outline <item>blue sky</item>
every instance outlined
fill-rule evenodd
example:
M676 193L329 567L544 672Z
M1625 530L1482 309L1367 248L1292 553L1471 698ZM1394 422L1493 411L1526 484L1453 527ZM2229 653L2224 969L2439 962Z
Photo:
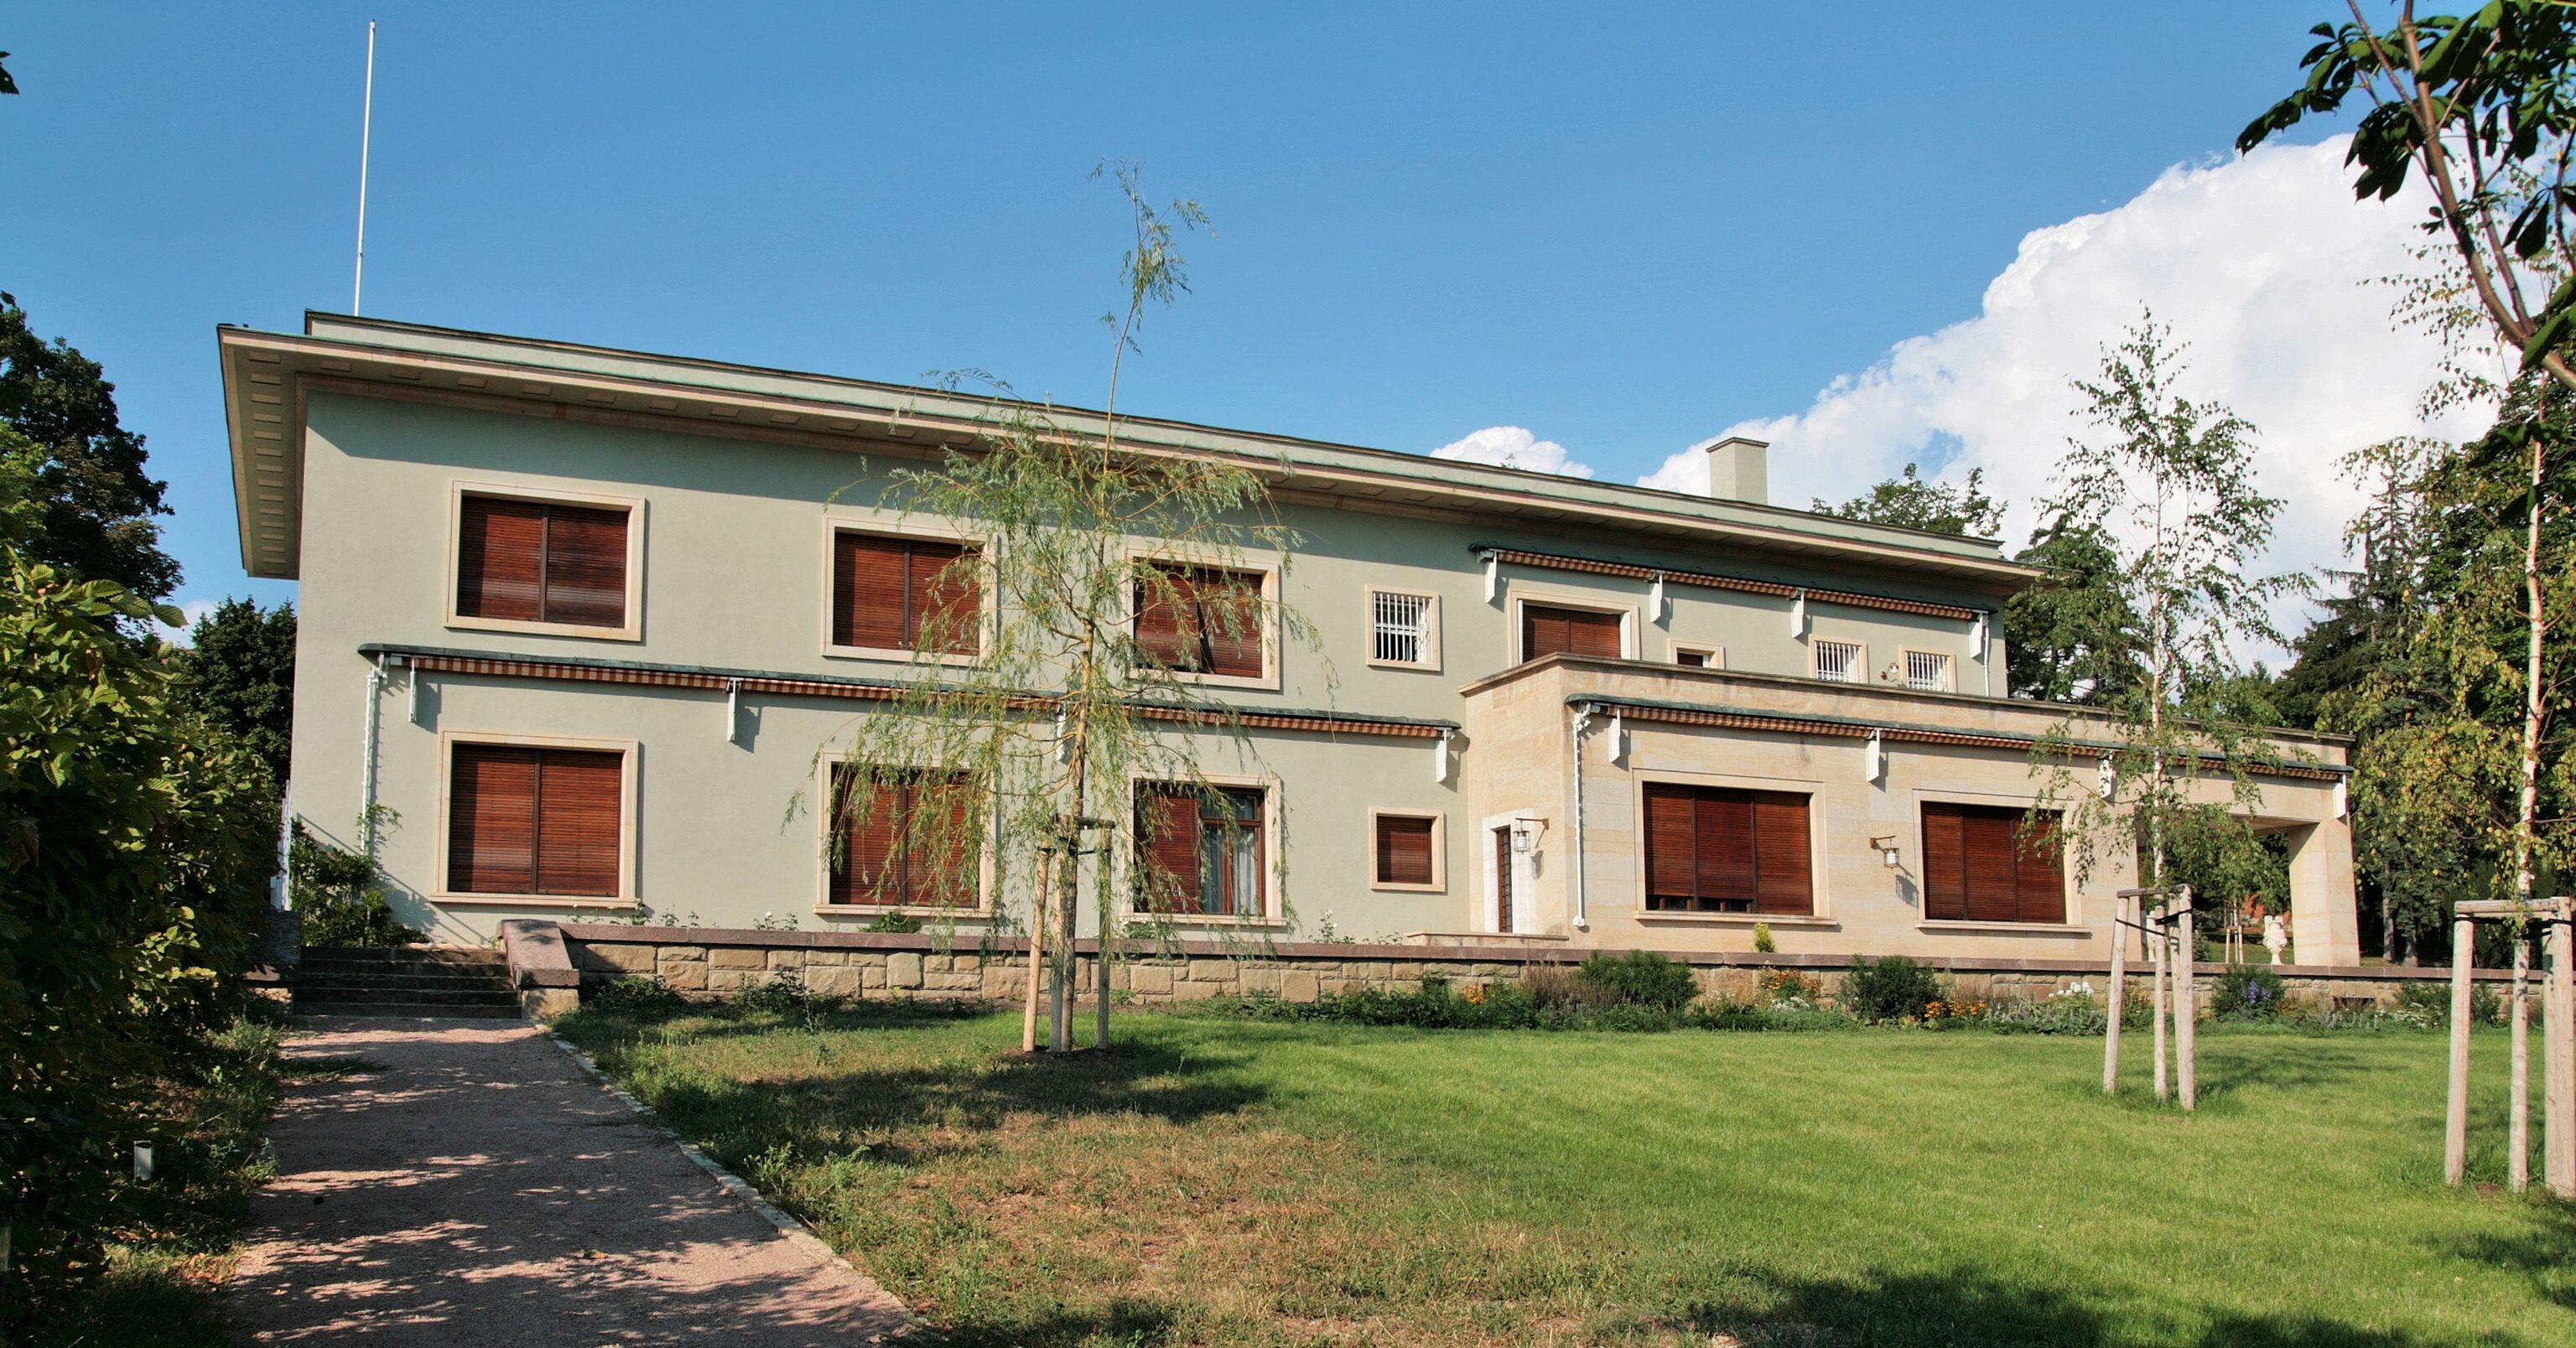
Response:
M890 379L968 365L1072 402L1098 400L1124 222L1115 193L1085 176L1105 154L1140 161L1153 194L1199 199L1219 233L1190 251L1196 293L1150 326L1124 402L1140 412L1426 452L1488 427L1527 427L1613 480L1652 474L1674 451L1743 421L1793 415L1904 343L1977 318L2031 234L2131 203L2175 165L2218 165L2243 121L2289 86L2322 1L2218 4L1752 7L1586 8L1173 7L748 5L11 5L0 27L23 96L0 101L0 287L105 365L178 510L166 529L192 599L292 591L239 571L212 336L218 321L293 330L304 309L347 307L364 21L381 25L365 312L388 317ZM1937 419L1869 443L1807 445L1790 482L1859 488L1910 450L1977 434ZM2353 210L2310 170L2317 211ZM1979 452L2053 454L2046 437ZM2108 330L2057 334L2088 351Z

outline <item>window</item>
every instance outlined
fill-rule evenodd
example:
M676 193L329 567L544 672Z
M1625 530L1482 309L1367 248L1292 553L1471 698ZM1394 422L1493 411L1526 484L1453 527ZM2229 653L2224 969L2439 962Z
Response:
M1384 889L1433 890L1443 888L1443 833L1440 815L1372 811L1373 887Z
M1204 793L1171 784L1147 784L1139 786L1136 818L1138 910L1160 914L1235 917L1264 916L1265 792L1260 788L1214 788Z
M1724 668L1723 652L1720 648L1689 646L1676 643L1672 649L1673 664L1686 667L1720 669Z
M1140 579L1136 587L1134 636L1146 659L1166 669L1225 677L1260 678L1265 675L1263 622L1264 576L1257 572L1155 563L1153 580Z
M838 831L828 873L827 902L838 905L964 908L978 904L978 842L981 824L980 793L964 774L877 774L852 764L837 764L832 771L832 827Z
M1765 914L1804 915L1813 913L1808 797L1802 794L1649 783L1644 790L1646 846L1646 907L1651 912L1756 912Z
M1528 661L1559 652L1618 659L1624 655L1623 616L1619 613L1533 604L1522 605L1522 660Z
M1864 648L1858 643L1818 639L1813 643L1815 675L1820 680L1850 683L1863 682Z
M1437 621L1438 605L1434 595L1378 590L1372 587L1368 592L1371 624L1370 664L1428 668L1436 668L1439 662Z
M621 629L627 626L630 509L467 493L460 498L455 613L463 619L549 624L596 629Z
M1952 658L1949 654L1910 650L1904 653L1905 684L1908 688L1919 691L1947 692L1952 688Z
M458 742L452 747L448 810L448 891L471 894L613 897L621 895L625 755L619 751Z
M2065 919L2065 895L2060 857L2062 849L2056 812L2025 812L2020 808L1937 803L1923 805L1924 916L1928 919L1997 922L2062 923ZM2038 815L2036 832L2025 841L2022 826L2031 813Z
M981 589L975 567L981 552L958 542L836 531L833 538L831 644L836 647L883 650L928 649L941 654L972 655L980 649Z

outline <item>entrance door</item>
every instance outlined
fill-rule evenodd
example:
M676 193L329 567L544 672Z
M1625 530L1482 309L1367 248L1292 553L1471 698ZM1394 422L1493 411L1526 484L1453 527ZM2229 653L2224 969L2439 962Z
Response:
M1510 827L1493 829L1497 908L1494 930L1498 933L1512 933L1514 898L1512 838Z

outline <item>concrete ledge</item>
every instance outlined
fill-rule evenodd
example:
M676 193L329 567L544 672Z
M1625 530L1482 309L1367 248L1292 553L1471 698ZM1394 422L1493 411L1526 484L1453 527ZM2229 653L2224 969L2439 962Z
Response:
M577 1007L581 974L573 965L563 930L555 922L527 919L504 920L499 926L510 982L517 995L523 1017L543 1022Z

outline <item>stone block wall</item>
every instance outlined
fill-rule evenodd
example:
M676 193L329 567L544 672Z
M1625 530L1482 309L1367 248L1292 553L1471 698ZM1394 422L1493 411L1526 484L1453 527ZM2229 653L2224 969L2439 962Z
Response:
M1027 976L1023 950L983 947L930 934L808 932L565 924L561 932L585 986L629 975L652 975L689 996L719 997L785 975L814 993L862 997L1007 1000L1018 996ZM1415 991L1429 974L1463 986L1518 979L1534 963L1575 963L1574 957L1522 948L1310 943L1234 946L1186 942L1124 954L1111 968L1113 996L1120 1005L1156 1006L1221 996L1272 995L1298 1002L1364 989ZM2043 998L2079 983L2105 991L2108 966L2098 960L1928 960L1962 996L1994 1000ZM1666 952L1690 964L1706 993L1751 1001L1767 971L1790 970L1816 980L1830 1001L1853 961L1845 956ZM2407 983L2446 984L2448 970L2290 965L2278 968L2292 996L2347 1005L2393 1005ZM1092 987L1094 942L1078 943L1083 989ZM2131 965L2141 995L2149 985L2144 964ZM2201 965L2202 994L2221 966ZM2480 981L2504 980L2504 972L2480 970Z

